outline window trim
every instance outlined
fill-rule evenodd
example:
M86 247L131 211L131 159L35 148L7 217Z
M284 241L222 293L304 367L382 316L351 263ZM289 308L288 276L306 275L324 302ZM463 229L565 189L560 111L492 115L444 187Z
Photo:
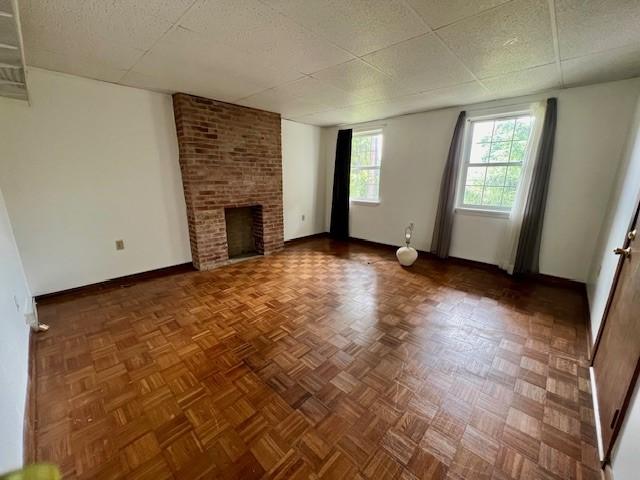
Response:
M472 144L473 134L473 130L472 126L474 122L493 120L501 120L526 116L530 116L535 123L535 119L531 107L527 106L523 106L495 113L484 112L471 116L466 119L465 124L461 162L462 163L458 177L457 183L455 207L454 212L457 213L505 218L509 218L513 207L509 208L499 207L495 207L484 205L473 205L464 203L464 191L468 168L479 164L469 162ZM506 166L513 165L513 162L491 162L490 166ZM530 142L533 131L533 122L527 143L527 152L529 152ZM524 168L527 158L525 157L520 165ZM520 187L521 176L516 187L516 193Z
M376 199L360 198L355 198L351 196L351 190L350 192L349 199L350 203L371 206L379 205L381 202L380 188L381 184L381 170L383 158L384 144L384 135L382 127L364 127L357 129L353 129L352 137L363 136L370 136L379 135L381 136L380 145L380 162L378 166L368 166L356 167L357 170L378 170L378 190ZM352 171L353 167L350 159L350 171Z

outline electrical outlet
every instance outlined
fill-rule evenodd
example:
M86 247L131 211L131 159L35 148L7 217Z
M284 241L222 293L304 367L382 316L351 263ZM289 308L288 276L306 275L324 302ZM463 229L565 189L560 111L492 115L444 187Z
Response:
M125 248L123 240L116 240L115 245L116 243L116 250L123 250Z
M304 223L306 217L304 216L306 215L302 214L301 219Z

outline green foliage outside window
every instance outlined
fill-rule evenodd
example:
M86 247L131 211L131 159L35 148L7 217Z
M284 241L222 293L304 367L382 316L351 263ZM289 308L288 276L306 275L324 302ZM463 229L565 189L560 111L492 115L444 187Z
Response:
M369 134L354 135L352 139L351 165L350 188L350 198L354 200L377 201L379 196L380 164L381 160L382 138L382 134L378 132Z
M469 206L505 210L510 210L514 202L517 188L525 159L532 123L530 115L522 117L472 122L473 130L464 186L463 199L463 204Z

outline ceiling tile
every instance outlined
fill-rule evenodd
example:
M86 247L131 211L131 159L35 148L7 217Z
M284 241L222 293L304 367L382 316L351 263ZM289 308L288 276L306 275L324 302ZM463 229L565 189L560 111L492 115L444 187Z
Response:
M369 115L367 112L358 111L355 107L348 107L339 109L311 114L303 116L291 117L291 120L297 121L303 123L307 123L320 126L330 126L342 124L352 124L377 118Z
M89 33L73 32L71 27L63 32L47 27L32 29L23 25L23 37L26 63L39 67L72 73L71 69L75 63L86 65L91 64L98 64L113 70L128 70L141 56L145 51L119 44L112 44ZM45 52L50 52L55 55L55 59L44 60ZM61 61L59 65L53 62Z
M200 92L207 91L212 98L224 100L236 99L300 77L299 73L293 70L275 69L262 59L220 43L215 43L203 35L180 28L176 28L170 32L149 52L138 62L133 70L150 78L156 77L159 85L151 88L165 88L170 90L190 92L195 88Z
M119 1L87 0L41 1L29 0L21 4L21 19L25 37L38 37L44 29L48 34L47 38L57 37L58 42L87 42L91 44L103 43L127 46L143 50L150 48L170 27L172 23L188 8L192 0L177 0L173 2L166 0L150 0L143 2L132 0ZM38 47L49 50L56 50L52 45L41 42Z
M397 79L412 92L421 92L443 87L473 81L473 77L460 61L453 55L449 51L434 34L427 34L363 56L363 60L371 64Z
M126 68L117 68L109 63L102 63L88 56L74 57L70 55L66 55L37 48L27 48L26 63L31 66L36 66L41 68L94 79L110 82L118 82L126 72Z
M550 64L504 75L483 79L482 82L489 91L495 94L498 94L501 99L510 96L526 95L561 87L560 73L556 63Z
M560 55L562 59L571 58L640 42L640 0L556 0L556 14L558 26Z
M331 125L355 123L382 119L399 115L458 105L470 104L492 99L491 95L477 82L470 82L465 84L436 90L421 94L407 95L392 99L347 107L294 118L292 119L306 123L312 123L326 126Z
M547 0L515 0L499 7L438 30L438 34L460 59L481 79L550 63L555 59L552 36L550 17Z
M236 101L235 103L246 106L279 113L286 118L290 118L329 110L332 108L315 102L308 101L301 98L288 95L281 90L271 89Z
M561 64L565 86L572 86L630 78L640 76L640 44L636 44L603 52L563 61Z
M445 1L439 0L408 0L408 2L421 16L431 27L435 29L476 14L488 9L510 1L511 0L449 0Z
M362 89L368 87L390 83L392 80L390 76L383 73L364 62L358 59L357 59L322 70L313 74L313 77L319 80L324 81L334 86L348 91Z
M318 34L357 55L362 55L385 47L424 33L429 29L405 3L399 0L335 0L303 2L299 0L265 0L268 5Z
M294 68L303 73L310 73L355 58L351 54L309 31L263 4L254 0L220 0L212 1L200 0L180 22L181 26L193 31L205 34L212 40L227 44L240 50L261 56L275 66Z
M283 96L299 98L314 103L316 103L335 108L339 108L358 103L361 103L366 100L354 94L340 89L311 77L304 77L302 78L276 87L272 90Z

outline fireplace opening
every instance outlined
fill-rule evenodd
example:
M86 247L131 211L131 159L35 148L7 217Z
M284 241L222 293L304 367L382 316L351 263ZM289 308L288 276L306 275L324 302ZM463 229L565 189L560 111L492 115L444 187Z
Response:
M247 207L225 208L225 219L227 240L228 258L232 260L246 258L261 254L263 253L262 230L262 210L261 206L251 206Z

